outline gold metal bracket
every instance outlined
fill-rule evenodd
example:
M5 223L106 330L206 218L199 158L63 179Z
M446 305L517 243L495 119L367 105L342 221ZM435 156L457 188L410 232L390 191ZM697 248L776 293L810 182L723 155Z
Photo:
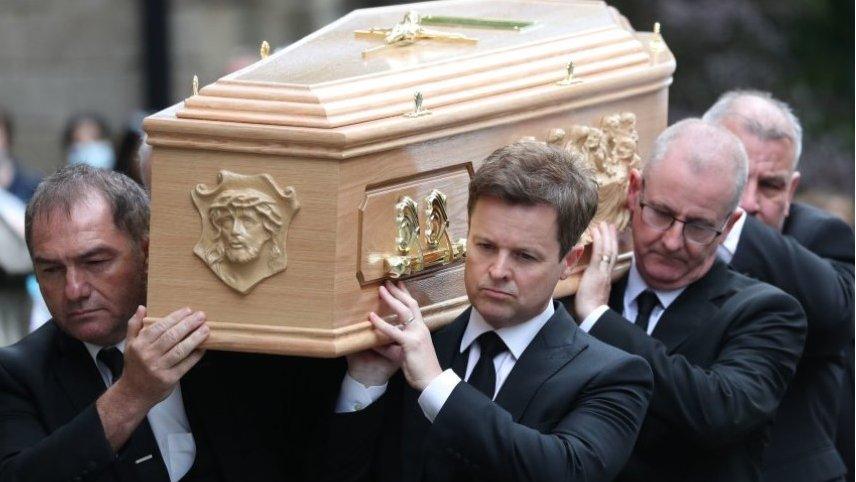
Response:
M269 57L270 53L270 44L266 41L262 41L260 47L260 55L261 59L265 59Z
M651 51L656 54L662 52L665 48L665 43L662 37L661 32L661 27L659 22L655 22L653 28L653 36L649 42L648 46Z
M566 67L566 75L564 79L557 82L557 85L564 86L575 84L582 81L574 77L575 64L571 60Z
M395 279L416 274L431 268L447 265L463 259L466 255L466 239L460 239L454 243L448 233L449 221L447 211L447 197L441 192L435 189L424 199L425 207L425 247L420 241L420 234L417 203L406 195L395 205L397 234L395 239L397 254L385 257L385 268L388 276Z
M418 91L414 93L414 110L410 112L404 113L404 117L410 118L414 118L432 114L431 111L423 107L423 96L421 92Z

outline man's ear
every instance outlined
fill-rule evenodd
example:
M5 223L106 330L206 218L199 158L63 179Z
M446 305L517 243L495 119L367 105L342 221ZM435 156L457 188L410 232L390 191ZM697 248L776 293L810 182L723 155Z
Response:
M146 273L147 273L148 267L149 242L149 237L144 237L139 241L139 246L144 263Z
M642 174L639 170L634 168L630 171L627 198L627 208L632 210L637 203L639 195L642 189Z
M801 177L800 171L794 171L791 176L791 182L788 191L788 202L785 211L784 215L786 218L789 214L790 205L793 201L796 192L798 188Z
M582 256L584 251L584 246L576 245L562 258L562 272L560 276L561 280L567 279L571 274L574 267Z

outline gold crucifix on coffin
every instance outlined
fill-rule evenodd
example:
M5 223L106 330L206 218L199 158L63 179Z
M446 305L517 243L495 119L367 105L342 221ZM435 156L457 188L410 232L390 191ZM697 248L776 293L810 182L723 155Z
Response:
M502 29L520 31L532 26L535 22L509 20L440 16L423 16L415 11L408 11L402 21L396 24L391 28L380 28L374 27L367 30L358 30L354 32L356 38L383 38L384 44L367 49L362 52L363 56L392 47L407 46L422 40L426 40L475 44L479 40L462 34L447 33L434 29L426 28L425 25L459 26L477 28Z

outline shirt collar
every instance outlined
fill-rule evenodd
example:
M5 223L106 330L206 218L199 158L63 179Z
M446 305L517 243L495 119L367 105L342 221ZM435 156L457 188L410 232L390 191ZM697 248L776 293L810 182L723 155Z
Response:
M638 270L634 256L630 269L628 277L627 287L625 291L625 307L631 301L636 299L642 292L648 289L655 293L664 311L686 288L686 286L672 290L657 290L648 287Z
M86 342L83 342L86 348L93 360L97 360L97 355L104 346L102 346ZM125 341L126 340L122 340L122 341L114 346L119 349L120 352L124 353Z
M738 245L741 233L747 217L747 213L739 208L741 214L737 221L735 222L727 236L718 249L721 258L726 258L725 261L730 262L733 257ZM721 253L724 249L725 253Z
M544 310L538 315L526 322L497 329L491 326L475 308L471 310L468 324L463 335L460 347L460 352L464 352L478 336L488 331L495 331L505 344L515 359L519 359L522 354L541 329L556 311L551 298Z

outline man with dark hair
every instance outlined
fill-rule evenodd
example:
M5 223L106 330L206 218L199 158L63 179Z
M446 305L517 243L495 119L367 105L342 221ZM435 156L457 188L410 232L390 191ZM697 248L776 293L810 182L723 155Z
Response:
M765 92L751 91L732 91L724 94L705 114L705 119L726 128L741 140L749 156L749 179L739 204L747 214L738 221L721 248L720 255L735 270L778 287L798 299L807 315L808 331L805 349L794 379L781 405L771 432L771 443L764 456L764 480L771 482L817 482L844 479L846 461L850 471L849 480L853 480L853 350L854 232L843 220L808 205L792 202L801 176L797 169L802 143L802 127L788 105ZM846 447L840 454L835 449L836 431Z
M582 329L603 342L645 358L652 367L655 388L648 414L630 460L616 481L695 481L747 482L760 480L761 458L770 425L802 353L806 330L804 313L796 300L774 287L737 274L716 258L716 250L740 214L736 209L747 175L746 154L741 144L729 131L697 119L688 119L671 126L656 139L653 152L643 171L631 170L628 196L634 255L629 274L611 286L609 277L617 246L614 228L600 230L594 237L592 259L603 261L591 264L582 275L573 305Z
M403 283L379 287L380 297L394 311L400 324L394 327L372 312L369 317L375 329L394 343L348 357L348 373L342 384L325 468L328 480L417 481L489 480L493 481L542 480L610 481L624 463L642 422L651 389L650 369L641 359L613 349L580 331L564 308L550 299L558 281L568 276L583 250L575 244L593 216L597 205L597 185L578 168L575 158L563 151L536 143L521 143L502 148L490 155L470 182L468 250L465 268L465 286L472 307L432 337L422 319L418 305ZM393 377L400 367L403 374Z
M206 314L182 308L144 328L149 211L146 193L128 177L82 164L63 168L40 184L26 212L26 239L44 297L53 319L13 346L0 350L0 481L62 481L73 480L124 481L191 481L300 480L297 471L303 454L294 439L304 437L303 426L283 418L284 410L296 410L302 419L312 419L312 413L283 401L284 389L278 380L293 381L303 368L259 362L261 357L220 353L204 354L199 345L207 338ZM283 431L293 434L293 447L283 441ZM320 398L311 401L324 405Z

